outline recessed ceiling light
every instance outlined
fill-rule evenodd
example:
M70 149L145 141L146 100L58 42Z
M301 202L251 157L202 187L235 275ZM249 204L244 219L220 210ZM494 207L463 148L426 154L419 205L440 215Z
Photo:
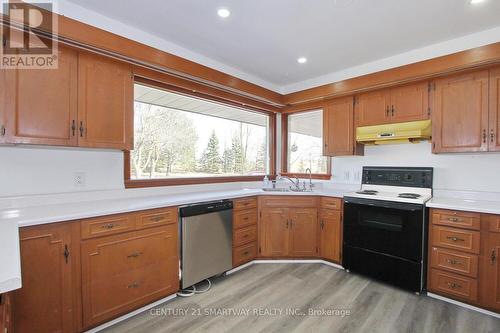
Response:
M225 18L229 17L231 13L230 12L227 8L219 8L217 12L218 16L222 17L220 18Z
M297 62L301 64L303 64L307 62L307 58L303 57L301 57L297 59Z
M470 0L470 4L476 5L482 3L486 1L484 0Z

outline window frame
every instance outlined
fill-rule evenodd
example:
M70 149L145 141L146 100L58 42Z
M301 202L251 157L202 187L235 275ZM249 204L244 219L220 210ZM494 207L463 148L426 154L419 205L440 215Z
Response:
M276 132L277 118L275 112L258 109L244 104L235 102L225 99L215 97L198 92L189 90L168 84L141 77L134 77L134 84L139 84L190 97L226 105L248 111L260 113L269 117L268 139L269 141L269 167L268 176L273 179L276 174ZM261 181L265 175L247 176L210 176L206 177L147 179L131 179L130 151L124 151L124 152L124 180L125 188L137 188L150 187L171 186L186 185L207 184L233 182L242 182Z
M309 178L309 173L296 173L288 172L288 119L290 115L316 111L320 109L324 112L325 110L323 106L309 109L285 113L281 113L281 135L282 133L281 142L281 175L292 177L305 178ZM323 174L318 174L316 173L311 175L312 179L327 180L331 180L331 172L332 162L331 157L326 156L327 158L327 173Z

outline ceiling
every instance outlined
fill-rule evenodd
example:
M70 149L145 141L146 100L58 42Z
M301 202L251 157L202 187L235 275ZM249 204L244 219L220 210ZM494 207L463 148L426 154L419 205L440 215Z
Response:
M146 1L130 0L67 0L73 3L123 23L180 46L204 57L246 73L283 91L285 87L364 64L441 42L500 26L500 0L487 0L483 4L472 6L469 0L253 0L150 0ZM219 18L216 13L221 6L230 9L232 15L226 19ZM297 64L297 58L304 56L309 60L306 64Z

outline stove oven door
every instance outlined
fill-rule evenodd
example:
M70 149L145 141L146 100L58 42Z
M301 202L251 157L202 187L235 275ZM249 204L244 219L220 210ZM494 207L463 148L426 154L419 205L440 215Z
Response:
M344 245L387 255L416 262L421 262L423 255L423 246L425 211L424 205L355 198L345 198L344 215Z

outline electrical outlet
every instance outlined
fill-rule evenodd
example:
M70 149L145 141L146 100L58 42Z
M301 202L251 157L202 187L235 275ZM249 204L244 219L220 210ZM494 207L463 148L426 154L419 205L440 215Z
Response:
M86 183L86 173L82 172L75 172L74 175L74 185L77 187L85 187Z

